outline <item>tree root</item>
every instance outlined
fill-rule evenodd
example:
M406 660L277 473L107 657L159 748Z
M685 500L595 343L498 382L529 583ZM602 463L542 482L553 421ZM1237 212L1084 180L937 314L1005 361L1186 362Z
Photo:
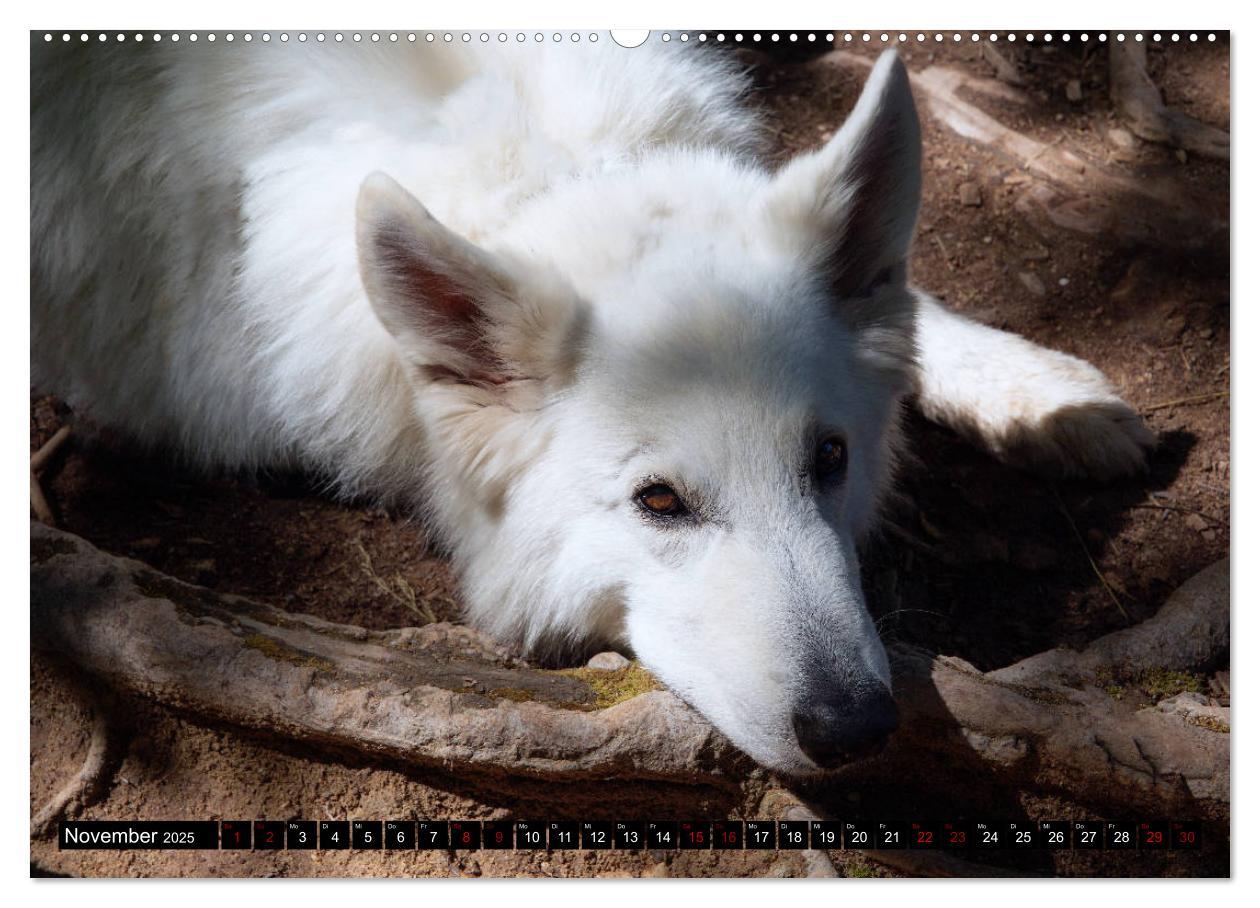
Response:
M93 716L89 748L83 764L73 777L36 813L31 822L31 838L41 838L52 835L58 822L73 808L85 806L98 798L107 787L112 763L111 758L115 738L109 708L103 693L89 694L85 691Z
M1146 68L1146 44L1133 41L1120 42L1112 40L1109 51L1110 91L1113 104L1125 119L1134 134L1145 140L1170 146L1219 160L1230 160L1230 136L1228 132L1209 125L1165 106L1158 88L1150 78Z
M995 69L995 74L1000 81L1013 86L1023 86L1025 82L1016 64L1005 56L991 41L983 41L980 46L983 58Z
M61 426L48 441L33 454L30 459L30 509L43 524L50 526L55 526L55 518L44 492L38 476L53 456L68 439L72 431L70 426Z
M915 90L933 116L948 129L1010 160L1036 180L1015 200L1017 210L1042 214L1055 226L1090 235L1106 234L1135 243L1189 252L1214 253L1228 247L1228 214L1205 204L1204 198L1171 179L1138 178L1113 169L1101 168L1068 150L1015 131L962 97L963 91L996 96L1009 103L1026 104L1028 98L1001 83L973 77L951 68L934 64L910 75ZM833 50L809 65L867 71L873 63L868 58L845 50Z
M544 671L525 665L472 630L448 624L381 632L335 624L182 583L138 563L102 553L80 538L31 522L31 625L33 646L52 649L106 683L198 717L359 754L462 771L552 778L637 779L737 785L752 766L709 724L635 665L611 673L588 669ZM1102 638L1080 654L1058 649L986 675L964 662L899 645L889 650L904 724L875 768L893 779L926 766L959 768L967 775L1105 810L1147 811L1148 815L1215 818L1227 815L1229 803L1229 734L1156 708L1134 710L1111 697L1096 677L1100 670L1180 669L1211 664L1228 652L1228 564L1204 570L1147 623Z
M204 719L401 762L499 774L594 779L607 777L721 783L735 770L752 766L721 735L636 665L613 672L585 669L545 671L525 665L473 630L444 623L385 632L335 624L176 581L137 562L104 554L78 537L31 522L31 646L55 652L110 685Z

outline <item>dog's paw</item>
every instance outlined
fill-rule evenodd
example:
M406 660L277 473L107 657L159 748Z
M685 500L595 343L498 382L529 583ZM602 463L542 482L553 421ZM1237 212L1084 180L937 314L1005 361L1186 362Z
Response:
M1082 359L1037 345L1019 336L970 321L920 293L918 300L920 358L918 404L926 417L961 432L1002 461L1053 477L1078 477L1102 480L1141 471L1146 465L1146 454L1155 444L1154 436L1098 369Z
M1155 446L1155 439L1138 414L1121 399L1113 397L1091 401L1066 403L1032 418L1024 417L1007 424L1001 432L986 439L991 450L1001 460L1050 478L1083 478L1106 480L1143 471L1146 467L1147 452Z

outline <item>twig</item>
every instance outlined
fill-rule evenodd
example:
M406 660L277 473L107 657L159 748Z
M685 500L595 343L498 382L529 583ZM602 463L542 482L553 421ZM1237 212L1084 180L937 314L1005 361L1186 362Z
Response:
M38 472L43 469L51 458L70 436L72 432L70 425L63 425L30 457L30 469L34 472Z
M1092 570L1107 592L1109 597L1125 619L1131 621L1131 617L1120 601L1112 587L1100 570L1090 554L1086 543L1075 522L1056 489L1054 493L1057 504L1061 512L1067 520Z
M400 573L395 573L392 586L375 571L371 557L359 539L353 542L362 559L364 572L383 593L418 616L427 624L436 623L438 619L431 605L428 597L417 597L415 590Z
M1219 526L1223 526L1224 522L1217 519L1203 512L1194 509L1172 505L1161 504L1157 502L1141 503L1131 505L1132 508L1139 509L1147 509L1169 511L1196 515L1206 520Z
M30 508L40 522L48 526L55 526L56 521L38 478L33 469L30 474Z
M951 272L956 271L956 269L944 244L939 235L934 234L933 238L940 250L943 258L948 267Z
M1142 408L1142 412L1148 413L1180 405L1202 403L1228 396L1231 392L1227 389L1209 394L1185 397L1162 402Z

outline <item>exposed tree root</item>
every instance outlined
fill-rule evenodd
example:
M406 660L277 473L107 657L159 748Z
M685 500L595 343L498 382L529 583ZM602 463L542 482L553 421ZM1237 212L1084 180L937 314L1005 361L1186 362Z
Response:
M1015 86L1024 86L1024 80L1015 63L1009 59L990 41L985 41L980 44L982 54L986 61L994 68L997 78L1004 83Z
M1092 235L1107 234L1135 243L1204 254L1228 247L1228 213L1206 204L1204 198L1171 179L1138 178L1114 169L1099 167L1065 148L1048 144L1010 128L963 97L963 91L996 96L1007 102L1026 104L1029 99L998 81L977 78L948 67L933 65L911 74L911 83L933 117L957 134L1003 156L1035 179L1016 201L1016 209L1040 214L1059 227ZM832 66L865 72L873 63L867 58L845 50L833 50L809 65Z
M38 476L53 456L68 439L72 431L69 426L61 426L47 442L30 457L30 506L32 511L41 522L49 526L55 526L55 517L45 495Z
M1111 99L1116 108L1124 117L1133 133L1145 140L1163 144L1220 160L1228 160L1230 156L1230 133L1166 107L1158 88L1148 75L1146 65L1147 57L1145 44L1139 41L1110 42L1109 58Z
M200 717L346 751L462 771L564 778L660 779L736 785L752 766L698 715L634 665L618 671L542 671L523 664L473 631L446 623L382 633L334 624L178 582L136 562L104 554L77 537L31 522L31 643L55 651L106 683ZM900 646L890 652L904 722L878 766L895 778L916 766L951 767L1021 790L1053 795L1097 809L1147 810L1151 816L1222 817L1229 802L1229 734L1191 722L1176 710L1132 709L1109 695L1102 680L1149 669L1180 670L1211 665L1228 652L1228 565L1222 561L1188 583L1152 620L1102 638L1081 653L1058 649L987 674L959 660Z
M93 717L88 752L80 769L33 817L31 823L31 837L41 838L52 834L59 820L63 819L72 809L89 804L102 794L109 781L114 737L109 709L100 693L88 697Z

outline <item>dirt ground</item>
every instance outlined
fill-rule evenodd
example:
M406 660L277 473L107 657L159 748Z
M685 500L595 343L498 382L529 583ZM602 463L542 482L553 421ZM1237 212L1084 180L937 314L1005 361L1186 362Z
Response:
M962 312L1096 363L1144 415L1160 439L1147 476L1110 485L1047 481L1002 468L942 429L911 419L912 461L902 474L905 496L865 555L867 592L884 634L993 669L1056 645L1077 645L1150 616L1180 583L1230 552L1230 283L1226 262L1132 246L1051 226L1014 209L1023 174L1009 161L957 137L923 112L925 196L912 270L912 280ZM457 617L457 595L450 567L406 516L322 497L304 477L196 477L164 457L137 455L122 442L81 433L49 469L46 487L61 526L110 551L139 559L179 578L340 622L384 628ZM565 787L506 779L464 779L396 766L374 765L202 725L141 702L118 701L115 710L126 743L107 792L81 818L500 818L754 817L744 789L609 785ZM59 852L50 839L31 840L32 873L73 875L778 876L801 875L801 859L790 853L284 853ZM1095 164L1141 176L1175 176L1212 205L1229 206L1229 166L1151 144L1119 149L1107 139L1117 122L1108 99L1105 53L1057 44L1019 49L1031 103L1005 107L990 98L969 98L1015 129L1071 149ZM838 128L861 88L858 74L802 62L762 59L752 102L767 111L777 158L820 144ZM79 768L89 742L80 684L72 669L35 654L31 680L31 813ZM1033 818L1081 818L1044 799L976 794L985 787L928 773L915 784L856 777L847 800L872 814L941 817L1003 807ZM1169 104L1221 128L1229 128L1229 43L1225 40L1151 48L1151 72ZM1175 875L1228 874L1228 854L1217 847L1211 853L1047 858L1027 872ZM906 44L902 51L911 69L942 62L988 78L993 72L973 45ZM33 451L68 417L56 400L32 389L30 438ZM857 855L837 855L843 873L866 876L889 872ZM1080 80L1082 100L1068 101L1068 81Z

